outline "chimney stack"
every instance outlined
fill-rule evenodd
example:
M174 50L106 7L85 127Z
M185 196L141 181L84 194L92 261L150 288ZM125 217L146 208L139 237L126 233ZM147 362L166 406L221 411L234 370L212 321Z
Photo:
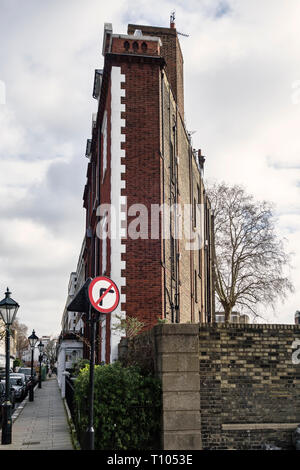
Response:
M198 149L198 162L201 169L202 171L204 168L205 158L202 154L201 149Z
M173 11L172 13L171 11L170 20L170 28L175 29L175 11Z
M162 40L162 45L159 52L166 62L166 74L178 106L179 111L183 119L184 117L184 94L183 71L183 58L178 37L175 26L175 12L172 12L170 16L170 28L141 25L128 24L128 33L133 35L136 29L141 30L144 36L153 36L158 37Z

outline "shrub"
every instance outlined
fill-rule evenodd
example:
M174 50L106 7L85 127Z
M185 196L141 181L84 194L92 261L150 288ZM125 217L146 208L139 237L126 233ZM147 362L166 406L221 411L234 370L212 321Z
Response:
M21 359L20 358L16 358L13 363L13 369L16 369L14 368L19 367L23 365L23 363Z
M140 322L136 317L132 317L122 318L120 315L116 314L116 318L118 321L112 329L114 330L125 331L126 333L126 337L128 338L132 338L138 335L141 331L145 325L145 323L144 322Z
M137 367L124 367L118 362L111 364L95 366L94 411L95 449L100 450L143 450L159 448L160 443L161 386L159 380L151 376L143 376ZM79 436L83 436L88 424L88 403L89 365L80 371L75 384L75 401L77 421L77 428Z
M85 359L80 359L79 361L73 364L73 368L72 375L77 377L81 369L85 368L89 363L89 360Z

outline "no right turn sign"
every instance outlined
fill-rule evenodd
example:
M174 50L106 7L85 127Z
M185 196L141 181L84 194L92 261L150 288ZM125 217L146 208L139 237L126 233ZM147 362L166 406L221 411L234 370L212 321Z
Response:
M115 283L109 278L104 276L100 276L95 278L90 284L88 289L88 293L89 299L92 305L95 309L101 313L105 314L110 313L116 309L119 303L120 296L119 291Z

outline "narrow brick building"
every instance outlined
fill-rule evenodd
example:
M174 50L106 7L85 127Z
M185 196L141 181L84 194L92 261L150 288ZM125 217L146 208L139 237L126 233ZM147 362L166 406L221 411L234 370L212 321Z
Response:
M203 183L203 167L205 159L199 150L193 149L190 136L185 126L184 114L183 59L175 24L171 23L169 28L128 24L127 35L114 34L110 23L104 26L103 45L104 67L95 71L93 96L97 101L97 112L93 117L91 138L87 142L86 154L88 158L87 179L83 197L86 210L86 236L83 256L85 264L85 278L106 275L113 279L119 288L121 299L118 309L110 315L103 316L99 327L97 360L109 362L117 358L117 346L122 332L113 328L117 321L116 316L124 318L135 316L148 328L156 324L159 319L177 323L212 322L214 305L212 254L213 219ZM112 216L102 208L112 206L116 220L112 224ZM109 237L103 236L108 231Z

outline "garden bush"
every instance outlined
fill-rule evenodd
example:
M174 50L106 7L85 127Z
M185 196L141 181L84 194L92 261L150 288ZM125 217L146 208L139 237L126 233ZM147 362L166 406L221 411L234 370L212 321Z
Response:
M80 359L79 361L73 364L73 367L71 371L71 375L74 376L78 376L79 373L81 369L85 368L85 366L89 364L89 360L85 359Z
M95 450L139 450L160 449L160 443L161 389L160 381L152 376L143 376L138 366L124 367L118 362L111 364L95 366L94 411ZM77 421L76 426L81 443L88 424L88 398L89 376L89 365L81 370L75 383L75 401Z

